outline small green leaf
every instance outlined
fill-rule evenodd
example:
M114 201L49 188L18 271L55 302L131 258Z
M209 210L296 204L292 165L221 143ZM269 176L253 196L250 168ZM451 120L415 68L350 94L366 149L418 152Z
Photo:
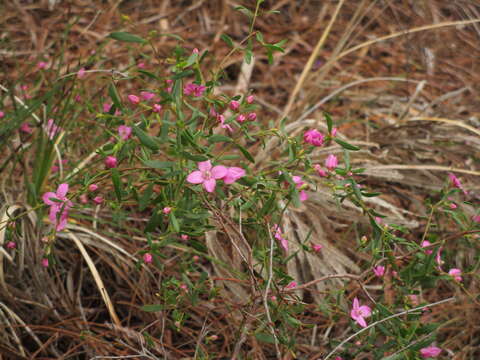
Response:
M150 72L143 70L138 70L138 72L152 79L157 80L159 79L156 75Z
M142 160L143 163L148 167L159 169L171 168L175 163L170 161L149 160Z
M170 220L173 228L176 233L180 232L180 226L178 221L176 217L172 211L169 215L170 215Z
M327 123L328 131L330 135L332 132L333 126L333 122L331 117L329 113L325 112L324 113L324 117Z
M142 310L148 312L155 312L162 311L164 307L163 306L162 304L152 304L148 305L145 305L141 307Z
M246 159L253 163L255 163L255 161L251 154L243 147L241 145L237 144L235 144L236 146L242 153Z
M121 185L120 175L118 169L114 168L111 170L112 174L112 180L114 187L115 193L118 200L119 201L123 200L122 199L122 188L121 190L122 184Z
M113 102L113 103L117 109L122 109L122 105L121 100L114 84L115 83L111 83L109 87L109 94Z
M192 154L188 152L184 151L182 151L182 155L186 158L193 161L204 161L208 160L208 157L204 155L196 154Z
M358 151L361 149L356 146L355 146L337 138L335 138L334 141L345 149L354 151Z
M146 42L146 40L136 35L126 32L113 32L107 37L109 37L118 41L128 42L135 43L142 43L142 44Z
M256 334L255 335L256 339L261 342L273 344L275 343L275 339L272 335L265 333L258 333Z
M134 133L139 139L142 144L143 145L152 150L155 151L159 149L159 145L158 144L154 139L154 138L149 135L137 126L133 126L133 131Z
M234 48L234 44L232 39L227 35L222 33L221 38L229 47Z
M256 34L256 37L259 42L263 44L264 43L264 39L262 34L259 30Z
M211 144L213 143L224 142L231 142L232 140L231 138L220 134L216 134L214 135L213 135L208 138L208 142Z
M153 189L154 183L150 183L147 188L143 193L139 200L139 209L140 211L144 211L148 205L148 204L153 193Z

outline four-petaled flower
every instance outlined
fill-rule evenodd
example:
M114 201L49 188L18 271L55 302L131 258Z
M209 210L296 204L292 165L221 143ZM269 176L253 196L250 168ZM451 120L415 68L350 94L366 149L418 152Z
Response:
M132 132L132 128L128 126L124 125L120 125L118 129L118 131L119 135L122 140L128 140L131 136Z
M213 192L216 186L216 181L222 179L227 175L228 171L226 167L221 165L212 167L211 161L198 162L198 170L194 171L187 176L187 182L194 184L203 184L203 186L207 192Z
M430 346L428 347L427 347L420 349L420 353L423 358L430 358L437 357L441 352L443 350L435 346Z
M374 274L378 277L382 277L385 273L385 267L380 265L378 266L376 266L373 270Z
M68 191L69 185L65 183L59 185L56 192L48 192L43 195L42 199L45 204L50 206L49 217L50 221L55 225L56 231L60 231L64 229L67 223L68 213L73 204L66 196Z
M322 146L324 141L324 135L317 130L315 129L310 129L304 133L304 141L314 146Z
M355 296L353 303L353 307L351 311L351 318L355 320L361 327L366 327L367 325L365 318L370 316L371 314L371 308L366 305L362 305L361 307L358 300Z
M196 84L192 83L189 83L184 86L184 90L183 91L185 95L192 95L193 93L193 96L198 97L202 96L205 90L206 90L206 86Z

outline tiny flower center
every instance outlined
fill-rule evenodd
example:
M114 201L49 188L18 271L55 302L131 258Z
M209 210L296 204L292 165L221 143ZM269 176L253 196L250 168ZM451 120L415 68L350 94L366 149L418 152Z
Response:
M207 170L203 172L203 177L206 181L207 180L211 179L212 175L210 171Z

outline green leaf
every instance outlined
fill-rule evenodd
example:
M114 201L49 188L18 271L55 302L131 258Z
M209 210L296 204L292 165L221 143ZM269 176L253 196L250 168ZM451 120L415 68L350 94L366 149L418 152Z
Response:
M333 126L333 122L331 117L329 113L325 112L324 111L324 116L327 123L328 131L330 135L332 132Z
M155 151L159 149L159 145L158 144L154 139L154 138L149 135L137 126L133 126L133 130L134 134L138 137L141 143L148 148Z
M172 211L170 214L170 220L173 228L176 233L180 232L180 226L178 221L176 217Z
M148 205L148 204L153 193L153 188L154 184L153 182L149 184L147 188L143 193L139 200L139 209L140 211L144 211Z
M247 8L243 6L239 6L235 7L235 10L239 11L245 14L248 18L252 19L254 17L254 13L252 11Z
M255 163L255 161L251 154L242 146L238 144L235 144L236 146L242 153L246 159L253 163Z
M108 91L113 103L117 109L122 109L122 103L114 83L111 83Z
M345 149L354 151L358 151L361 149L356 146L355 146L337 138L335 138L334 141Z
M118 41L128 42L135 43L146 43L146 40L136 35L126 32L113 32L107 37L109 37Z
M247 64L250 64L253 57L253 53L250 49L246 49L245 52L244 58Z
M225 142L230 142L233 140L229 137L224 135L218 134L214 135L213 135L208 138L208 141L211 145L212 143Z
M271 334L263 333L258 333L256 334L255 335L256 339L261 342L273 344L275 343L275 339Z
M149 305L145 305L141 307L142 310L148 312L155 312L162 311L164 308L162 304L151 304Z
M263 44L264 43L264 39L262 34L259 30L256 34L256 37L259 42Z
M138 72L145 75L150 78L155 80L159 80L159 78L154 74L150 72L143 70L138 70Z
M182 151L182 155L186 158L190 160L197 161L204 161L208 160L208 157L204 155L196 154L192 154L188 152L184 151Z
M148 167L159 169L171 168L175 163L170 161L149 160L148 160L142 160L143 164L144 164Z
M222 33L221 38L229 47L234 48L234 44L232 39L227 35Z
M120 175L118 169L114 168L111 170L112 174L112 180L114 187L115 193L118 200L119 201L123 200L122 199L122 188L121 190L122 184L121 185Z

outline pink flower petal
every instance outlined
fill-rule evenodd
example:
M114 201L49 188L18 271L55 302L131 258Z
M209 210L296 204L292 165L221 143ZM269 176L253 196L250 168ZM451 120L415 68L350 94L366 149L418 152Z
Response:
M54 205L52 205L49 212L49 219L52 224L55 224L57 220L57 215L60 210L60 208L58 206Z
M198 165L199 170L203 172L211 170L212 166L210 160L206 160L208 161L199 162Z
M229 167L226 175L223 179L224 183L227 184L231 184L233 183L240 178L244 176L245 176L246 172L244 169L237 167Z
M224 166L219 165L212 168L211 173L214 179L220 179L226 176L228 171L226 167Z
M367 324L364 318L362 317L358 317L356 320L356 321L361 327L365 328L367 325Z
M361 313L363 318L364 317L369 317L371 315L371 311L370 307L366 306L367 305L363 305L361 306L360 306L359 310Z
M210 193L213 192L216 186L216 180L214 179L208 179L203 182L203 185L206 191Z
M308 195L303 189L301 192L300 190L299 197L300 201L302 201L302 202L307 200L308 199Z
M68 191L69 187L69 185L65 183L59 185L56 193L59 198L64 198L66 195Z
M195 184L199 184L204 182L203 174L201 171L195 170L197 171L194 171L187 176L187 181L190 183Z
M48 205L56 205L57 203L49 199L52 199L50 198L58 199L56 194L52 192L46 192L42 197L43 202Z

